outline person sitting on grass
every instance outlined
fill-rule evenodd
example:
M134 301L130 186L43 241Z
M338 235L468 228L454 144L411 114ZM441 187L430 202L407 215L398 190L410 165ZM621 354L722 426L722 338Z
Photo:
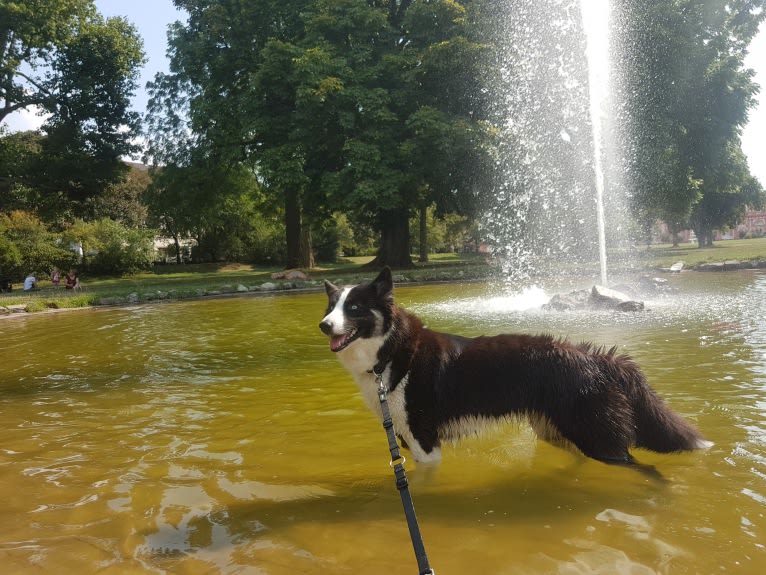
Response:
M80 289L80 282L76 272L74 269L70 269L66 276L65 281L66 279L65 288L75 290Z
M61 275L59 269L56 267L54 267L51 274L51 280L53 287L59 287L60 283Z
M23 289L26 292L30 291L36 288L36 278L34 273L30 272L24 280Z

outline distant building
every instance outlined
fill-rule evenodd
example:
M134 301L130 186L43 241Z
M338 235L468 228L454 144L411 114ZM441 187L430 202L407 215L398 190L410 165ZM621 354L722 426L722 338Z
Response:
M173 238L165 237L157 237L154 239L155 261L159 263L176 263L176 246ZM191 251L197 244L196 240L189 238L180 238L179 242L181 250L181 259L185 264L191 260Z
M757 237L762 237L766 235L766 211L747 210L742 221L735 226L714 230L714 241L733 239L737 239ZM671 243L672 239L667 225L663 222L658 222L655 231L656 240L661 243ZM695 242L696 236L693 231L687 229L677 233L678 243Z
M745 213L744 221L736 226L735 231L736 231L735 238L750 237L760 237L766 235L766 211L749 211Z

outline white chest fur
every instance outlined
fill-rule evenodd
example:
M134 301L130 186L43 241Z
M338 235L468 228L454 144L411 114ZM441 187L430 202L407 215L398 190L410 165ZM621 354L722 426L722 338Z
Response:
M366 404L371 411L382 421L382 411L378 394L378 386L375 376L370 371L375 360L370 361L369 350L365 350L364 346L369 345L374 351L374 359L380 344L368 343L374 340L361 340L340 353L339 358L343 364L352 374ZM431 452L426 452L415 438L408 424L406 405L405 392L408 382L408 373L399 382L394 390L387 393L387 399L389 410L394 427L394 432L405 441L416 462L438 462L441 458L441 453L438 447L434 448ZM389 389L390 368L386 368L383 374L384 385Z

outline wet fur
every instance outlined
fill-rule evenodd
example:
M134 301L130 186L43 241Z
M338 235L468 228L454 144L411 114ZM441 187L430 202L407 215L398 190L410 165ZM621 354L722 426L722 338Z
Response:
M394 304L391 272L385 268L375 280L352 287L340 288L326 281L329 306L320 327L337 349L338 358L355 379L369 408L381 417L372 367L381 366L395 429L417 461L439 461L442 441L453 441L505 420L523 418L529 421L540 438L560 447L575 447L588 457L609 463L634 463L628 449L638 447L664 453L690 450L709 446L697 430L673 411L652 391L639 367L628 356L586 344L577 345L549 335L508 334L470 338L431 331L417 317Z

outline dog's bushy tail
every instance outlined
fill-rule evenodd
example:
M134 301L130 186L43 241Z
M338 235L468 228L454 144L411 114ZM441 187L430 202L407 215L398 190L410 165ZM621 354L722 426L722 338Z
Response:
M635 429L635 446L662 453L668 453L706 448L712 446L712 442L705 440L698 430L682 417L670 409L656 394L649 385L640 369L628 357L619 357L625 390L632 406Z

